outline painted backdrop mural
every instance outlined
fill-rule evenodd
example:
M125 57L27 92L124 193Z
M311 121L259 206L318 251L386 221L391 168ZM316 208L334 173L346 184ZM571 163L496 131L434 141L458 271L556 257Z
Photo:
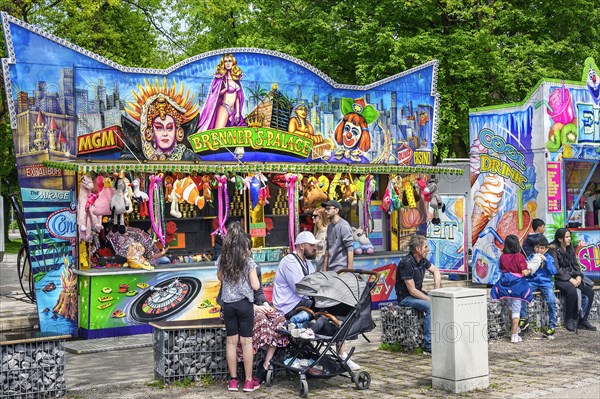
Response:
M41 292L38 298L41 330L75 334L77 329L75 304L69 295L77 295L71 267L75 263L76 211L76 178L73 173L42 166L46 160L73 162L77 160L142 162L146 161L285 162L309 162L429 165L437 130L439 99L436 90L437 60L366 86L352 86L337 83L317 69L295 58L271 51L241 48L217 51L193 57L165 70L126 68L3 13L2 18L8 57L2 60L13 137L37 290Z

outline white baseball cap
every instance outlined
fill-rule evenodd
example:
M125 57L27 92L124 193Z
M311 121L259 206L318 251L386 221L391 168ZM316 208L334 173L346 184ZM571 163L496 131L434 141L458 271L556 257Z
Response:
M295 245L304 244L304 243L311 244L317 244L318 242L312 233L308 231L302 231L302 232L298 234L295 241Z

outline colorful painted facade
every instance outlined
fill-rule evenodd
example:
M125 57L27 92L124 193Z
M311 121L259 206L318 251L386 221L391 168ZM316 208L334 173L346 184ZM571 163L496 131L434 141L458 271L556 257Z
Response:
M339 85L319 70L295 58L272 51L245 48L221 50L196 56L164 70L124 67L3 13L2 22L6 40L8 57L2 60L19 178L30 246L32 268L35 275L41 330L75 334L79 326L89 330L140 322L130 319L134 296L119 296L118 304L113 294L112 306L97 307L107 303L79 303L80 309L76 310L77 278L73 271L77 264L77 175L72 171L44 166L47 161L105 163L134 162L141 166L146 162L216 163L265 162L280 165L285 162L322 164L430 165L437 132L439 97L436 92L437 60L366 86ZM171 278L166 272L164 279L158 274L132 278L127 282L103 281L104 277L80 277L78 290L91 293L86 298L102 297L99 291L116 283L129 285L161 283ZM187 308L196 309L204 284ZM104 310L122 311L106 319ZM387 287L382 297L390 299ZM200 279L190 273L189 279ZM177 314L172 319L187 317Z
M504 238L511 233L517 235L522 242L530 231L533 218L542 218L546 224L546 235L551 242L557 228L570 227L582 269L592 278L600 278L600 256L596 256L600 229L594 209L586 199L595 195L596 187L600 181L596 167L600 158L600 137L598 123L600 112L598 86L600 82L596 77L597 66L589 57L585 62L582 82L569 82L550 80L541 81L522 103L472 110L469 117L470 135L471 199L473 203L471 218L471 241L473 252L472 270L475 283L494 284L499 278L498 260L502 251Z

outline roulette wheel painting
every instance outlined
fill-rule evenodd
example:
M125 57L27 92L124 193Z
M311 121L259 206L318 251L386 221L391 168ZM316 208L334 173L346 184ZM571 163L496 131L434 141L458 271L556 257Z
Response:
M179 313L189 305L196 297L200 291L201 283L198 279L190 277L180 277L166 280L159 283L155 286L150 288L138 297L136 301L131 306L130 317L134 320L140 322L148 322L164 320Z

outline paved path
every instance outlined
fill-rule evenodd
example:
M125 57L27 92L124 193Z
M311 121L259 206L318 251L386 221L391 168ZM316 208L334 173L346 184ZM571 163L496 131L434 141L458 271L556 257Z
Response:
M600 365L600 333L583 331L575 334L559 328L555 340L549 341L538 336L527 336L522 344L512 344L506 340L492 341L489 345L490 371L490 385L488 389L455 395L431 389L431 358L419 354L393 353L379 349L381 331L379 327L368 335L372 342L368 344L362 337L358 342L354 358L372 377L371 389L359 392L348 379L337 377L326 380L309 380L309 397L330 399L347 398L428 398L432 397L511 398L600 398L600 381L597 376ZM121 351L117 353L102 353L78 355L69 354L67 358L67 385L70 397L79 399L112 398L128 399L189 398L209 397L213 399L230 398L278 398L297 397L298 377L289 377L276 380L271 388L264 386L252 394L227 392L225 383L203 386L199 381L188 387L169 387L162 389L148 385L153 377L152 363L153 356L151 347Z

